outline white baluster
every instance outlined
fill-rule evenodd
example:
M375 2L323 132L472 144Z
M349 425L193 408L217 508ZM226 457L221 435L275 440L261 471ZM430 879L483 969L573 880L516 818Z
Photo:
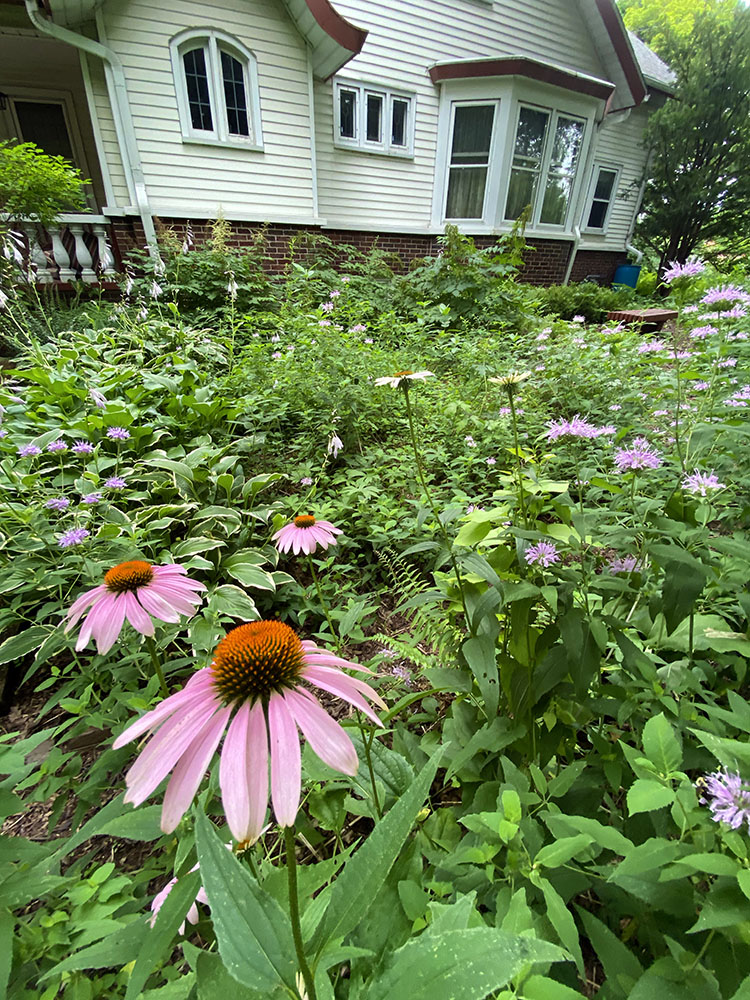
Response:
M83 225L79 224L69 223L68 228L75 240L75 256L81 269L81 280L89 283L94 282L98 279L93 268L93 258L85 242L83 235Z
M56 280L54 263L40 245L38 238L36 225L31 224L24 227L29 242L29 253L28 258L30 266L28 272L24 271L30 281L46 284Z
M116 274L114 266L114 260L112 252L107 242L107 230L105 225L97 223L92 226L93 235L96 237L98 249L99 268L101 275L111 275Z
M72 266L72 262L62 239L62 227L53 225L48 230L50 236L52 241L52 253L59 270L59 280L62 282L70 282L76 279L76 271Z

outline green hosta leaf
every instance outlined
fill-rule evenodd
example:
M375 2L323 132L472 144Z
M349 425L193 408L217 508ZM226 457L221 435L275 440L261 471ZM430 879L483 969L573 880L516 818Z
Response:
M554 868L566 863L592 843L592 838L584 833L573 836L563 838L543 847L536 855L534 859L534 864L550 868Z
M39 648L52 631L47 627L35 625L5 640L0 646L0 664L10 662L20 658L32 651Z
M672 726L663 713L652 717L646 722L642 736L645 755L658 769L665 776L679 768L682 762L682 749Z
M252 599L240 588L231 584L223 584L215 589L209 599L208 606L210 610L248 621L258 620L260 616Z
M274 592L276 585L272 575L239 553L222 562L222 569L244 586L262 590Z
M673 803L675 799L675 794L674 790L663 785L656 781L638 778L628 790L627 797L628 810L631 816L642 812L646 812L662 808Z
M161 959L169 959L172 942L193 903L200 888L201 880L200 871L191 872L179 879L168 894L146 939L138 951L136 960L128 982L125 1000L134 1000L139 996L150 975Z
M232 976L251 989L272 992L284 983L293 988L295 982L296 960L289 919L275 900L264 891L250 873L231 852L226 849L207 817L199 811L196 824L196 841L201 874L208 899L221 957Z
M192 482L194 478L193 470L185 463L160 457L148 459L145 463L147 467L153 467L170 471L176 475Z
M438 750L420 771L409 788L378 823L358 850L349 860L333 884L329 906L317 937L318 951L331 939L345 936L355 928L365 915L393 866L424 802L436 773L441 750Z
M490 927L476 927L433 935L424 935L410 941L394 953L392 963L367 990L367 1000L435 1000L439 997L454 1000L476 1000L505 985L528 965L537 962L553 962L565 960L567 956L560 948L547 942L514 935Z

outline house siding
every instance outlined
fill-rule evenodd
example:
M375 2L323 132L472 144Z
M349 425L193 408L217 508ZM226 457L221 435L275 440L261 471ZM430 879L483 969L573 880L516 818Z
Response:
M208 4L194 0L111 0L102 9L103 40L118 54L123 64L135 131L152 211L161 216L190 214L213 217L220 213L230 218L261 220L291 218L301 221L314 216L313 176L306 48L279 0L222 0ZM264 151L183 142L170 54L169 40L184 28L218 28L238 39L257 56ZM115 134L111 108L103 106L100 79L96 99L102 133ZM121 186L117 197L125 197Z
M333 140L333 89L330 82L316 84L315 95L320 211L330 226L430 231L438 138L440 88L431 83L427 70L435 62L519 55L550 61L577 71L607 78L574 0L519 0L490 3L485 0L403 0L387 5L371 0L337 0L337 8L345 17L370 32L362 52L346 65L337 78L376 83L416 94L416 128L413 160L334 147Z

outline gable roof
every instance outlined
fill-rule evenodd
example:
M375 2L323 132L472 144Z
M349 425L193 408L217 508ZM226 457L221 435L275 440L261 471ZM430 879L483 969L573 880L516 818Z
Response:
M668 93L673 93L677 77L667 64L635 34L629 30L628 35L644 79L649 86Z

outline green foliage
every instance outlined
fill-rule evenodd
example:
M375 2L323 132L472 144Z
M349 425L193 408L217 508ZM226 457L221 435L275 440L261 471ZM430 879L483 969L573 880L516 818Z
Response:
M633 297L631 290L621 288L615 289L590 282L584 282L565 285L553 285L531 290L533 296L541 313L558 317L565 320L572 320L574 316L583 316L587 322L596 323L603 322L608 312L627 308Z
M29 219L46 226L53 222L58 215L64 212L81 211L84 206L84 186L90 182L83 179L79 170L61 156L50 156L32 143L18 143L8 140L0 140L0 212L8 216L10 220Z
M664 260L684 261L701 242L709 246L717 239L731 245L734 240L745 236L750 211L750 11L743 5L727 4L722 13L712 7L697 13L689 36L672 33L666 37L661 53L678 77L674 98L669 100L650 117L643 142L654 154L638 231L640 237Z
M709 12L722 25L730 24L735 10L738 6L738 0L618 0L618 5L623 13L626 26L666 59L673 39L687 40L694 30L696 21L702 14Z

